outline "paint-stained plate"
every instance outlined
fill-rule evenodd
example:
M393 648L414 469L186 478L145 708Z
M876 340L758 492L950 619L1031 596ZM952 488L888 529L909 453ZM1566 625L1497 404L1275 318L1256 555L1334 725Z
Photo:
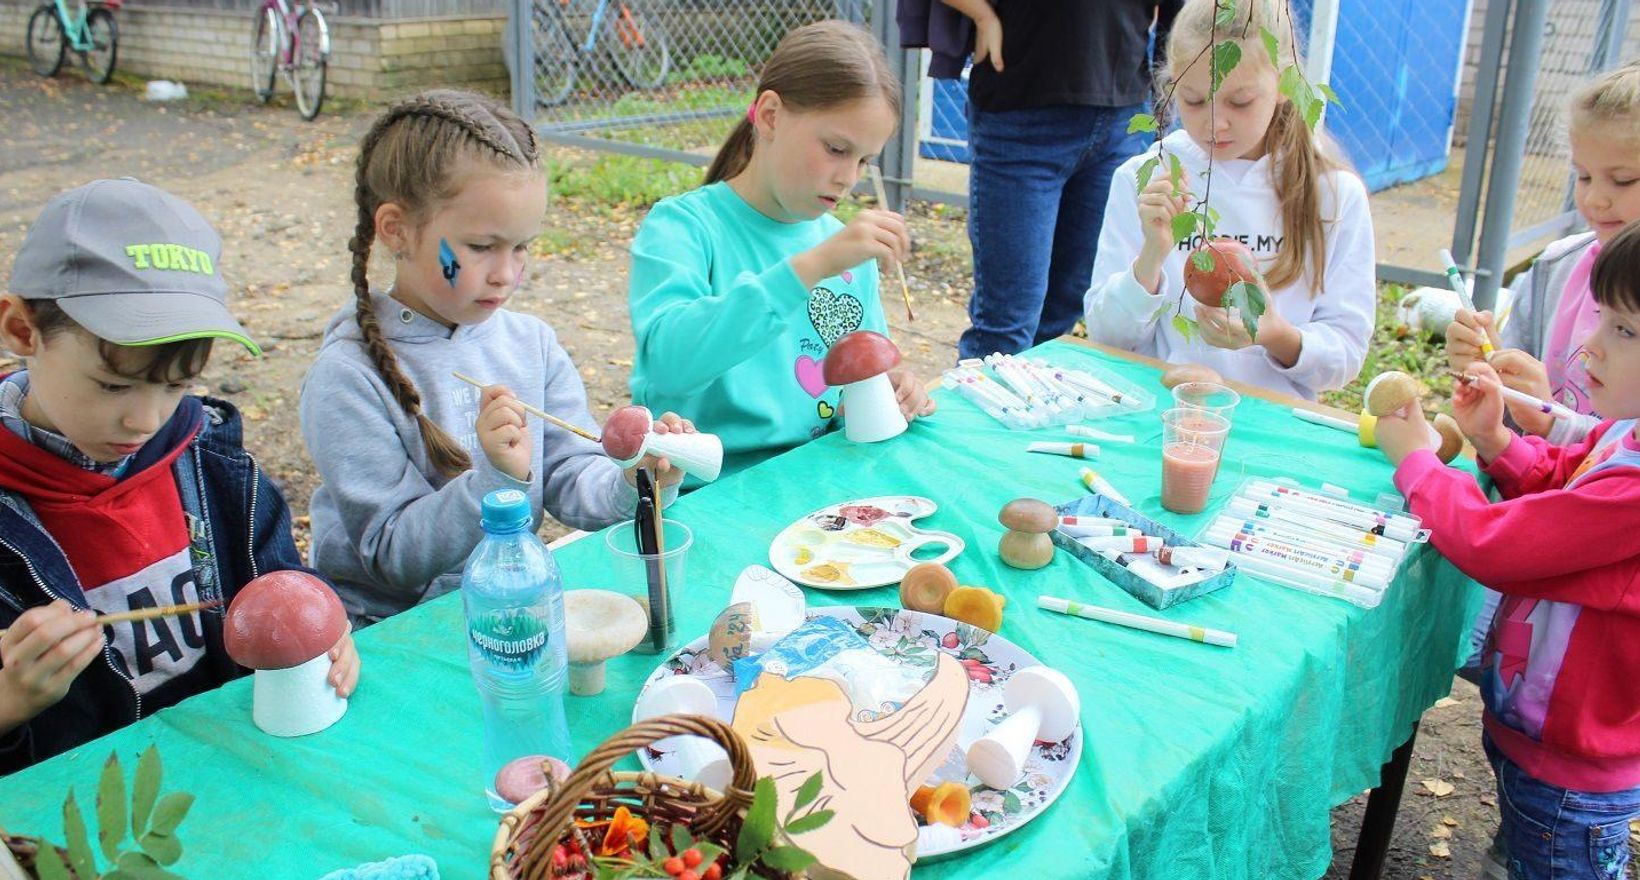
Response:
M934 514L938 506L928 498L906 495L874 497L830 505L805 515L779 533L770 546L771 567L787 578L802 585L829 590L861 590L898 583L910 568L922 562L948 563L966 548L963 539L951 533L918 528L913 522Z

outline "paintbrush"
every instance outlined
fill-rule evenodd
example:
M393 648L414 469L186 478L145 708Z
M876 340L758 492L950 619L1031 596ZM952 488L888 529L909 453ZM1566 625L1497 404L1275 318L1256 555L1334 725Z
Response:
M867 165L868 174L874 186L875 196L880 207L887 211L888 201L880 172L875 165ZM895 262L903 298L907 312L908 320L915 320L903 263Z
M523 401L519 401L521 407L527 412L555 425L596 443L601 442L599 437L569 422L552 415ZM453 377L479 388L487 387L484 383L458 372L452 372Z
M224 602L218 599L208 601L148 608L97 616L95 621L99 626L103 626L125 622L141 621L181 615L220 606ZM0 629L0 636L4 636L6 629Z
M672 614L663 558L664 549L663 524L656 487L650 472L644 468L638 468L634 474L639 498L634 523L636 543L640 554L645 558L649 619L649 642L654 651L664 651L669 645L672 628Z

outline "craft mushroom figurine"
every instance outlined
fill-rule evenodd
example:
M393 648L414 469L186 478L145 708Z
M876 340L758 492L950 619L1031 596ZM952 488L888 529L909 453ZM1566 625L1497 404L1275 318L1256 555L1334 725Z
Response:
M1186 289L1199 302L1210 307L1227 307L1225 296L1231 286L1239 281L1259 285L1254 257L1246 245L1235 239L1216 238L1204 242L1193 250L1185 264L1184 281ZM1212 268L1203 268L1202 263L1208 263Z
M1422 387L1414 377L1401 371L1386 371L1373 379L1363 393L1364 411L1358 424L1358 439L1362 445L1370 448L1376 446L1375 430L1377 419L1396 412L1410 404L1416 405L1422 396ZM1444 463L1449 462L1461 452L1464 443L1461 431L1454 419L1443 413L1436 416L1430 428L1431 442L1435 444L1437 457Z
M670 675L649 684L640 695L634 709L633 723L669 715L698 715L717 717L718 698L711 688L700 680L686 675ZM680 735L659 740L649 747L654 751L673 756L671 763L679 777L697 782L719 791L725 791L734 773L726 750L715 741L694 735Z
M899 595L902 606L906 609L933 614L943 614L947 597L960 586L955 576L946 566L938 563L927 562L917 564L907 571L900 584Z
M1044 567L1052 561L1055 549L1050 536L1058 525L1058 513L1054 507L1038 499L1022 498L1007 503L999 513L998 519L1007 529L1000 542L999 552L1004 563L1015 568L1031 570Z
M714 481L721 473L723 446L720 438L713 434L673 431L658 433L652 431L654 420L648 408L637 405L629 405L617 409L605 422L600 439L605 452L623 468L634 467L646 454L668 459L672 465L706 482Z
M966 753L968 769L984 784L999 791L1005 791L1013 787L1024 773L1026 759L1033 743L1040 741L1055 743L1063 741L1074 732L1080 713L1080 700L1074 686L1064 674L1044 666L1033 666L1017 670L1009 680L1004 690L1004 705L1010 715L969 746Z
M648 617L641 605L629 596L608 590L584 589L564 593L567 647L570 665L569 685L572 695L587 696L600 694L605 686L605 661L630 651L647 635Z
M509 762L498 772L494 785L496 794L511 804L520 804L538 791L563 782L570 774L571 768L559 758L543 755L528 755Z
M845 435L851 441L865 443L887 440L902 433L909 427L899 405L892 383L887 373L902 360L899 350L886 336L872 331L857 331L842 336L830 348L823 363L822 378L828 386L841 387L841 405L844 417Z
M273 736L298 737L325 729L345 714L347 702L327 679L332 665L328 653L348 631L348 618L337 596L325 582L307 572L274 571L249 581L234 597L225 615L224 646L235 663L253 670L253 719L258 728Z

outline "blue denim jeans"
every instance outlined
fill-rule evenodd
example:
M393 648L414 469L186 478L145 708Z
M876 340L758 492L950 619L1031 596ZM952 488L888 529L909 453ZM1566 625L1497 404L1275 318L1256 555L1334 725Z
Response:
M1488 736L1482 741L1497 778L1500 824L1495 847L1502 856L1511 880L1619 880L1625 876L1630 854L1628 822L1640 815L1640 788L1608 793L1589 793L1560 788L1534 778L1502 754Z
M1015 353L1068 332L1082 313L1083 296L1088 288L1108 192L1115 169L1128 158L1145 150L1151 134L1126 135L1129 117L1146 109L1144 104L1125 107L1055 106L1000 112L969 109L969 145L972 154L968 227L974 258L974 288L968 309L972 326L961 335L958 347L960 357L982 357L993 352Z

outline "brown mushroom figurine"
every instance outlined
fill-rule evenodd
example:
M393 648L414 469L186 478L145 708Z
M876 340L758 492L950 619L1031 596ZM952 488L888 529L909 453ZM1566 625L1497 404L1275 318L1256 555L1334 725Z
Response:
M1164 387L1171 389L1181 384L1192 382L1203 382L1219 384L1223 384L1222 376L1215 370L1203 365L1185 363L1169 365L1162 374L1161 381Z
M901 361L900 351L885 335L871 331L856 331L842 336L831 347L824 360L822 377L828 386L841 387L841 406L844 418L845 435L850 441L866 443L889 439L905 431L908 426L887 373Z
M899 594L902 607L911 610L935 614L943 614L947 597L959 586L954 574L943 564L928 562L916 565L907 571L900 585Z
M1015 568L1031 570L1043 568L1052 561L1055 549L1049 534L1058 526L1058 513L1052 505L1036 499L1022 498L1007 503L999 513L998 519L1007 529L1000 542L999 552L1004 563Z
M1185 262L1184 281L1186 288L1196 300L1204 305L1215 307L1226 307L1225 297L1228 290L1234 283L1243 281L1255 284L1259 283L1255 260L1249 248L1238 240L1226 238L1216 238L1205 242L1195 248ZM1202 261L1211 263L1212 269L1203 269L1198 263L1198 254L1205 254Z
M1419 382L1409 374L1399 371L1387 371L1380 374L1370 381L1363 394L1366 411L1376 418L1386 416L1421 398L1422 388Z
M1398 412L1409 404L1417 405L1423 394L1423 387L1413 376L1399 371L1387 371L1373 378L1363 393L1364 410L1360 417L1358 439L1363 446L1376 447L1376 425L1379 418ZM1444 413L1436 415L1429 429L1430 439L1438 458L1447 464L1461 453L1465 440L1455 420Z
M237 592L225 613L223 645L234 662L253 670L253 719L258 728L271 735L285 737L300 736L324 730L345 714L347 702L327 680L332 666L328 653L348 632L348 617L331 586L305 571L274 571L254 579Z
M513 805L520 804L538 791L563 782L570 775L571 769L564 761L554 757L543 755L531 755L514 759L502 767L494 781L495 793Z
M604 422L600 442L605 452L623 468L633 468L646 454L667 459L672 465L706 482L712 482L720 475L723 456L723 446L720 438L714 434L674 431L659 434L653 431L654 418L647 408L635 404L619 408Z
M609 590L581 589L564 593L567 648L570 666L570 693L580 696L595 695L603 691L605 684L605 660L629 652L647 635L648 617L642 606L630 596Z

